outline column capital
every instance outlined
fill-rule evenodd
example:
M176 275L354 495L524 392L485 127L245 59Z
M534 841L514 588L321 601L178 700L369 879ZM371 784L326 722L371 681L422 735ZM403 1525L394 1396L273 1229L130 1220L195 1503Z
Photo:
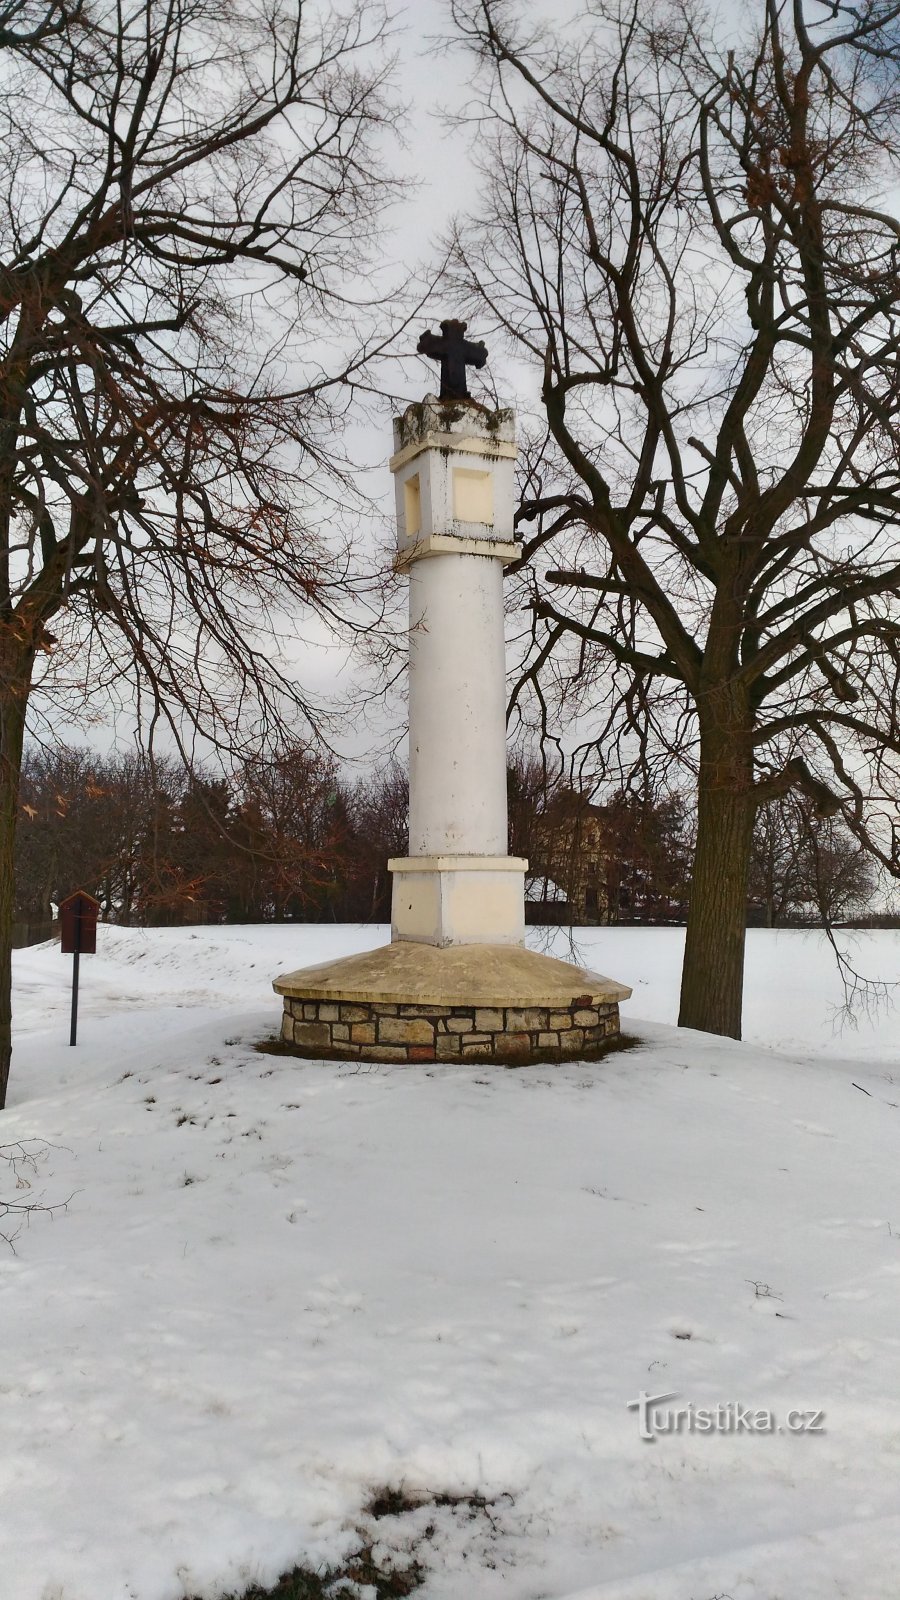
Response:
M394 419L394 454L389 465L394 476L400 565L421 555L447 552L489 554L507 562L518 559L514 523L515 501L515 413L510 409L490 411L470 400L441 401L429 396ZM465 543L441 546L434 541L449 539ZM488 550L468 547L489 544L498 547Z

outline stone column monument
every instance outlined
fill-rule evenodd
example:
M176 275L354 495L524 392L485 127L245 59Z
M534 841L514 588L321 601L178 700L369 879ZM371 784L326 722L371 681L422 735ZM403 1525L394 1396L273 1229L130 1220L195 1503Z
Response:
M524 862L507 855L506 702L503 565L520 554L513 535L515 441L512 412L487 412L470 402L428 399L395 420L392 470L395 476L399 566L409 572L409 695L410 857L389 863L394 876L392 918L393 938L443 946L472 943L522 944L524 937Z
M454 1062L478 1059L513 1062L595 1056L619 1033L618 1004L632 992L618 982L524 948L524 860L507 855L507 831L503 566L520 555L514 532L515 418L509 410L489 411L468 396L465 365L484 365L485 347L464 338L465 323L446 321L440 337L423 334L418 350L441 360L441 390L395 419L393 457L398 529L398 568L409 573L409 688L410 856L393 860L392 944L278 978L273 986L284 998L282 1040L300 1055L319 1058Z

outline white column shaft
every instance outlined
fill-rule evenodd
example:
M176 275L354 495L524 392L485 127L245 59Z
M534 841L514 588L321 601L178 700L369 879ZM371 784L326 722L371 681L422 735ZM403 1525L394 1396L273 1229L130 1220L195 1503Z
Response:
M410 753L410 856L472 855L507 856L507 832L504 620L501 561L490 557L456 553L436 555L412 562L410 573L410 640L409 669Z

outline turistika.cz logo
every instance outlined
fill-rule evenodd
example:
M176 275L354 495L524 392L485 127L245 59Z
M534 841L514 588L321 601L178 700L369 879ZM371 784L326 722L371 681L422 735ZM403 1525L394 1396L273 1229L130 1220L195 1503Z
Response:
M753 1434L787 1434L825 1433L825 1413L821 1410L792 1408L786 1412L782 1422L771 1409L747 1406L735 1401L722 1402L713 1407L699 1407L690 1402L675 1406L669 1403L679 1398L676 1392L654 1394L642 1390L636 1399L627 1403L628 1408L638 1412L640 1438L652 1443L659 1435L692 1433Z

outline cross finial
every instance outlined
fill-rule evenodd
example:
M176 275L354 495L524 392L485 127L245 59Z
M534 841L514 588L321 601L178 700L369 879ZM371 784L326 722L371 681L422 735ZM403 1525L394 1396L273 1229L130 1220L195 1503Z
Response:
M487 349L482 341L469 341L464 338L467 322L454 319L441 320L441 336L436 335L429 331L422 334L417 345L417 352L439 360L441 365L440 399L469 399L466 377L466 367L470 365L477 369L483 368L487 360Z

